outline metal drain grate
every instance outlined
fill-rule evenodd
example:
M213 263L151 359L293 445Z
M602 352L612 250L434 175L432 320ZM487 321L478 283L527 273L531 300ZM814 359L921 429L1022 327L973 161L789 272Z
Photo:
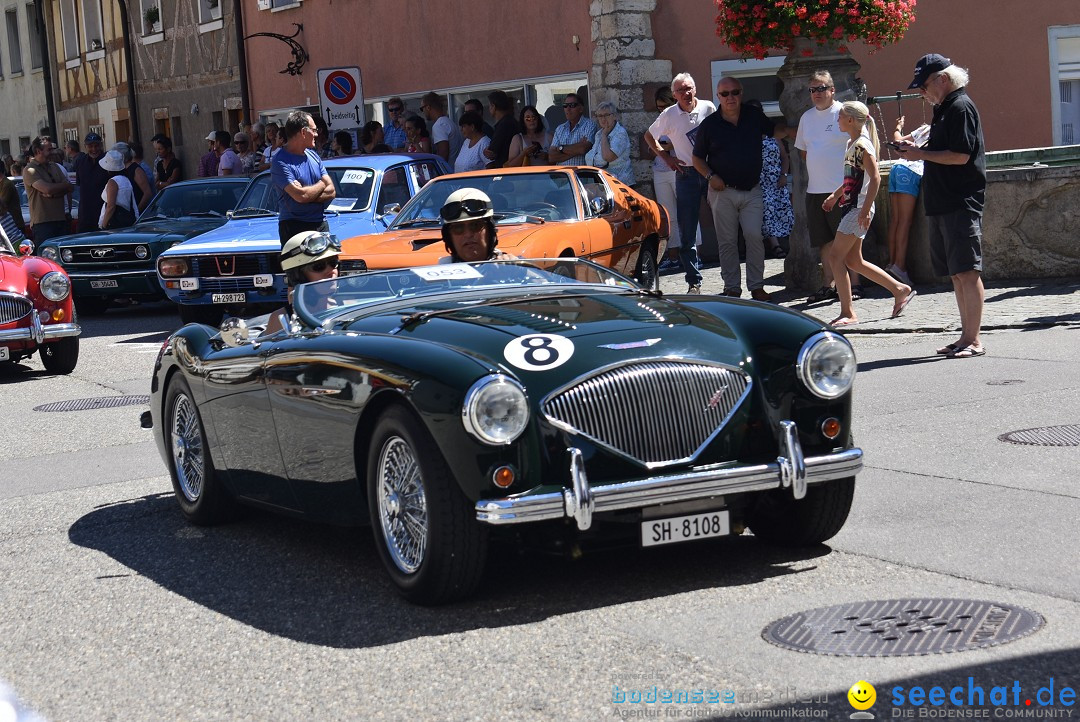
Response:
M1042 615L1011 604L963 599L901 599L850 603L801 612L773 622L762 631L765 641L790 650L827 655L869 657L896 656L912 656L963 651L999 645L1027 636L1043 626Z
M149 395L125 395L119 396L89 398L55 402L34 407L33 411L50 412L63 412L89 410L148 404L150 399Z
M998 436L999 440L1015 444L1028 445L1061 447L1080 446L1080 424L1075 424L1027 429L1010 432Z

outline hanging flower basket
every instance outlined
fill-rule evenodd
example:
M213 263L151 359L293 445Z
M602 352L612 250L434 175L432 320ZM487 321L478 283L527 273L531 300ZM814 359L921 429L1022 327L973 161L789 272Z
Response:
M771 48L790 52L795 44L795 38L806 37L821 45L837 46L842 53L847 51L846 43L861 41L875 50L902 39L907 28L914 19L916 0L775 0L716 0L718 14L716 19L717 35L730 47L744 57L765 58ZM804 50L804 55L813 52Z

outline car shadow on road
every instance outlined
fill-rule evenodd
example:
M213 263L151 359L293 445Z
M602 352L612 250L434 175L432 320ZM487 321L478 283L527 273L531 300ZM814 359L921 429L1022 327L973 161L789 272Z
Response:
M191 526L181 515L172 494L157 494L102 506L80 518L69 528L69 539L78 546L102 552L134 572L180 596L262 631L306 643L341 648L362 648L487 627L525 624L572 612L711 588L750 585L770 578L813 570L812 559L832 553L826 545L800 550L778 549L759 543L748 535L645 550L635 547L589 553L575 560L504 545L493 545L484 581L472 599L438 608L413 606L398 596L378 558L370 530L326 526L252 511L234 523L211 528Z

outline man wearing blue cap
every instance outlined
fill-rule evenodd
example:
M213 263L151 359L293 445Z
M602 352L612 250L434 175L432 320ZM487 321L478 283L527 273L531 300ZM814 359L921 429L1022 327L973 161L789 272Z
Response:
M77 157L74 164L76 183L80 187L78 232L98 231L98 221L104 201L102 195L111 174L100 166L99 162L104 154L102 136L95 132L90 132L85 137L84 143L85 151Z
M923 194L930 238L931 258L935 274L951 276L961 318L961 334L958 340L937 350L938 354L953 358L970 358L985 355L980 338L984 293L982 280L981 227L986 187L985 146L979 113L965 89L969 79L968 71L952 64L951 60L939 54L927 54L918 61L910 89L917 89L935 108L928 141L922 149L907 142L901 148L906 159L924 161Z

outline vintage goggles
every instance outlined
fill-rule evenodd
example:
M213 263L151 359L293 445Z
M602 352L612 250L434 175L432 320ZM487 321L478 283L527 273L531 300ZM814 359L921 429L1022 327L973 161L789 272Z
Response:
M445 204L440 211L440 215L444 221L449 222L455 221L459 219L463 213L471 217L480 217L491 210L491 205L483 200L477 199L468 199L460 201L456 201Z
M313 257L316 257L324 253L329 247L333 247L336 251L341 251L341 243L337 237L327 232L322 232L310 235L303 240L297 247L282 255L281 260L285 260L303 254Z

